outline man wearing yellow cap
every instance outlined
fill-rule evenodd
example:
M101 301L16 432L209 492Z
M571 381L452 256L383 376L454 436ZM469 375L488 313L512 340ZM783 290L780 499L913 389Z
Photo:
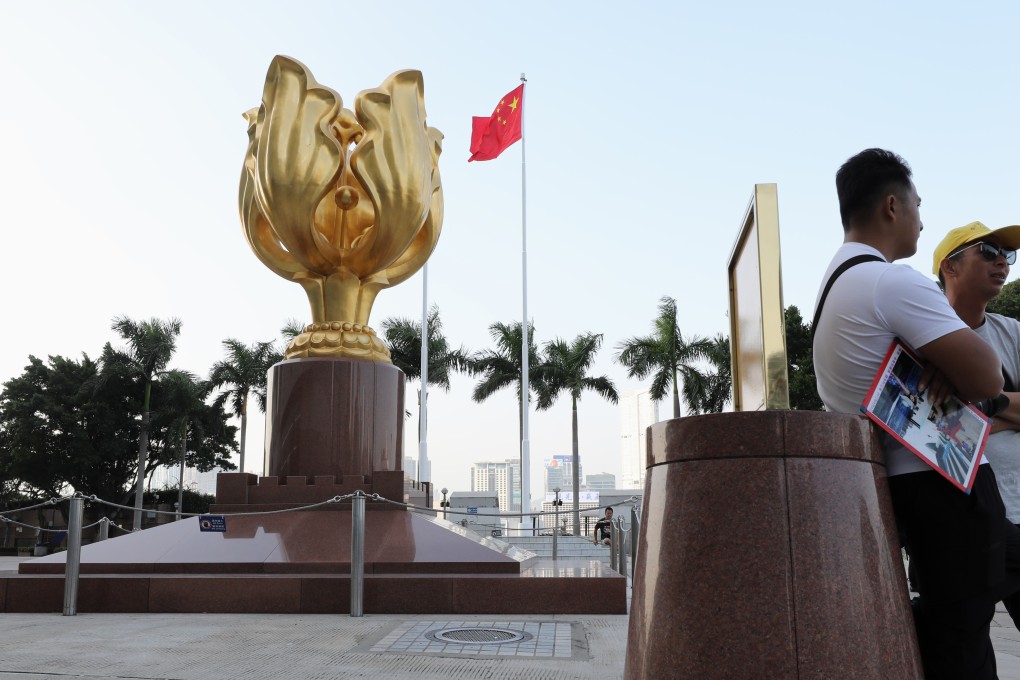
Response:
M1020 392L1020 321L986 311L987 304L1000 293L1020 245L1020 226L1014 225L992 230L980 222L973 222L949 232L934 250L933 273L938 276L950 304L963 321L995 349L1002 363L1004 382L1004 391L995 410L991 434L985 449L985 455L993 468L1008 520L1020 526ZM1003 599L1015 623L1020 627L1020 593Z
M922 226L919 211L920 201L909 166L897 154L881 149L868 149L847 160L835 175L844 240L825 273L815 306L813 356L819 394L828 410L856 414L894 338L913 346L936 372L923 375L921 387L937 403L953 392L965 400L976 401L997 398L1003 385L1000 363L993 349L959 318L933 281L910 267L892 262L914 255ZM988 628L1006 580L1005 532L1016 528L1008 523L990 466L980 465L971 494L966 495L891 438L883 439L889 487L898 526L916 568L918 597L914 613L926 679L994 679L996 675L994 654Z

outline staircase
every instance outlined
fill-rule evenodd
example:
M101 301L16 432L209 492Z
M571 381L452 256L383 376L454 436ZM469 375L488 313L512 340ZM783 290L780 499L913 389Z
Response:
M558 537L557 555L558 559L575 559L598 560L608 565L610 563L609 546L593 544L592 539L582 536L567 535ZM525 535L523 536L503 536L499 539L531 552L541 557L547 558L552 557L552 536L537 536Z

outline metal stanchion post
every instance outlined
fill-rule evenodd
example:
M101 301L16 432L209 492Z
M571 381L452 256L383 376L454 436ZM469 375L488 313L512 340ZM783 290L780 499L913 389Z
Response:
M363 492L358 491L353 499L352 508L351 570L351 617L363 617L364 558L365 499Z
M70 507L65 570L65 582L63 616L74 616L77 612L77 600L81 544L81 538L83 507L83 497L77 496L70 500Z
M613 571L617 571L617 552L616 548L618 541L618 535L616 524L614 521L610 520L609 524L610 532L610 567Z
M109 529L110 521L108 517L103 517L100 521L98 536L98 541L105 540L109 538Z
M637 517L637 512L635 507L631 505L631 525L630 548L630 556L631 560L630 567L630 575L633 580L636 565L638 536L640 528Z
M559 505L559 496L560 488L558 487L554 488L555 495L554 500L554 523L552 537L552 559L557 561L558 555L558 533L559 521L558 517Z
M619 543L614 542L613 547L617 552L617 564L618 572L622 575L626 576L626 553L624 549L625 539L626 535L623 529L623 524L622 517L615 519L617 529L616 534Z

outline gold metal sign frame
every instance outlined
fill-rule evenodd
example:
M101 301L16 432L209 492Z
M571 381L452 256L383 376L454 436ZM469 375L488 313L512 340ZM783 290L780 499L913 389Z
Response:
M733 401L735 411L748 411L768 409L789 409L789 398L781 269L777 189L776 184L756 184L728 261L729 307Z

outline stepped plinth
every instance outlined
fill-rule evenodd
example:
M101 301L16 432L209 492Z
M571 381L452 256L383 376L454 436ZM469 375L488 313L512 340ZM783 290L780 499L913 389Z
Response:
M401 470L399 428L403 418L403 374L392 366L348 359L282 361L270 370L267 477L243 473L220 473L212 513L225 516L226 532L203 532L194 517L82 547L81 553L78 612L350 613L352 512L350 500L326 502L359 491L386 500L366 500L363 605L364 613L495 614L626 614L626 579L598 560L546 560L497 539L479 536L454 523L404 508L404 476ZM57 612L63 607L65 552L21 563L18 575L0 579L0 611ZM600 597L590 597L595 586Z

